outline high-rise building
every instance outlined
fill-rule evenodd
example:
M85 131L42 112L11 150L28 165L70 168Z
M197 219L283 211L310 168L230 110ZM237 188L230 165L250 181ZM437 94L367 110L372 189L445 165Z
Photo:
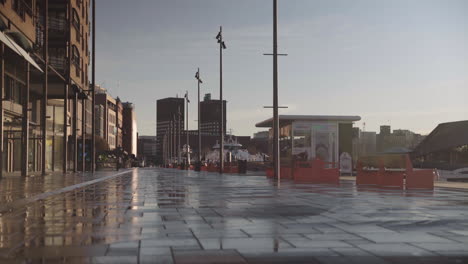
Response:
M136 117L133 103L127 102L123 104L123 150L127 152L130 155L137 155L137 124Z
M156 161L156 149L157 151L156 137L154 136L138 136L138 146L137 150L138 154L137 156L139 160L144 161L145 166L154 165Z
M162 164L164 160L164 156L170 152L171 153L174 158L176 152L178 136L176 136L180 131L184 131L185 105L185 98L177 98L171 97L157 100L157 144L157 163ZM181 148L183 146L179 144Z
M211 99L211 94L206 94L204 100L200 104L200 122L202 134L213 135L219 135L220 131L220 100L215 100ZM223 100L223 130L226 134L226 102L227 101Z
M393 130L392 134L390 126L381 126L380 132L377 136L377 141L376 146L377 152L383 152L381 153L390 152L408 152L415 148L422 140L424 137L419 134L413 132L408 130L399 129Z
M122 134L121 125L118 121L122 122L122 112L123 108L117 106L121 103L115 99L103 88L99 87L96 94L96 105L101 105L103 110L103 134L103 138L107 143L111 151L123 145L119 145L118 139Z

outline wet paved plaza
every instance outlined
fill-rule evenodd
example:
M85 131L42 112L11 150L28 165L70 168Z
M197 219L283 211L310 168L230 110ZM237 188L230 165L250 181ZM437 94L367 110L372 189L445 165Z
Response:
M468 191L438 187L433 191L415 191L385 190L374 188L357 188L351 181L342 181L340 186L300 184L284 181L279 185L263 176L244 176L189 172L167 169L137 169L118 175L114 172L98 173L98 179L89 175L49 176L45 178L4 178L0 183L0 263L388 263L468 263Z

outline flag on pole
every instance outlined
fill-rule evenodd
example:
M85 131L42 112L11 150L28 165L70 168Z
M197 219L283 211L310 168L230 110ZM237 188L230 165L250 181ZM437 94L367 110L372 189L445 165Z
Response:
M184 96L188 103L190 103L190 101L188 97L188 92L186 92L185 96Z

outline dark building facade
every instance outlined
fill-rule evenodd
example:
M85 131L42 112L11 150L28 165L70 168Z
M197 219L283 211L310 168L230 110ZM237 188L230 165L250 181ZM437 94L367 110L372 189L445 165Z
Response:
M145 166L150 166L155 164L156 160L156 149L157 145L155 136L138 136L138 145L137 150L138 154L137 156L139 160L144 161Z
M180 131L184 131L185 129L184 125L185 111L185 98L177 98L171 97L157 100L157 104L156 108L157 112L157 122L156 127L157 136L156 134L157 139L156 164L163 164L163 149L167 149L166 153L176 153L177 143L178 137L173 137ZM180 146L182 147L182 143Z
M213 135L219 135L220 127L220 100L212 100L210 95L208 93L200 104L200 122L202 134ZM226 134L226 102L227 101L223 100L223 128Z
M122 104L123 106L123 115L122 138L122 142L123 150L127 152L129 155L133 155L137 156L137 124L136 117L133 104L129 102L126 102Z

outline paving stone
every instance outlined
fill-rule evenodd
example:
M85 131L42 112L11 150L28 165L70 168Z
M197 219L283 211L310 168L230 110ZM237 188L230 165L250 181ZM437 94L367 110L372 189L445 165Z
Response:
M379 243L402 243L421 242L421 241L429 243L453 243L453 241L433 235L421 232L406 232L404 233L362 233L359 235L374 242Z
M384 257L387 256L435 256L435 254L427 250L422 249L408 244L400 243L390 243L388 244L382 243L378 244L369 244L359 245L359 249L360 248L373 254Z
M190 250L175 250L174 253L174 259L177 264L239 264L245 264L247 263L243 257L235 250L198 250L194 251Z
M340 186L300 184L285 180L279 189L275 182L261 176L220 175L216 173L201 173L163 169L139 169L129 173L71 191L49 196L21 206L15 206L13 211L0 215L1 230L0 239L0 263L27 263L88 263L99 261L103 263L135 263L135 258L142 263L173 263L172 254L193 262L200 260L216 262L241 259L255 263L433 263L464 263L467 257L468 237L466 220L468 216L468 192L440 187L430 192L391 190L357 187L351 182L343 181ZM59 181L50 177L31 179L35 185L26 186L20 181L0 180L0 202L9 203L12 199L18 199L39 194L47 186L52 190L61 187ZM73 184L99 177L113 175L114 172L97 173L93 176L61 176L60 180L73 179Z

